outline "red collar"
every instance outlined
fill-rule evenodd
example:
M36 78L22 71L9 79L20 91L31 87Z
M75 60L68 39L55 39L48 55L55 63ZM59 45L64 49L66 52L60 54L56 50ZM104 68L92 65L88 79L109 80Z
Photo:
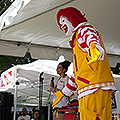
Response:
M64 78L68 75L66 74L64 74L63 77Z

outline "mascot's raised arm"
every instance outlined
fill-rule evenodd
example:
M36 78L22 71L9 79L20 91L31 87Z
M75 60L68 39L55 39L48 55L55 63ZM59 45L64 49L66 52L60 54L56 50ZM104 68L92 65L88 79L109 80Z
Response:
M88 23L87 19L85 17L77 8L71 7L66 7L68 8L60 9L57 13L57 22L61 30L64 31L67 36L71 35L70 40L69 38L69 43L72 49L73 57L74 70L73 74L66 85L62 91L57 91L59 92L55 93L57 99L53 102L52 107L56 104L61 100L63 96L71 96L76 89L77 87L77 92L79 104L79 108L78 109L80 113L80 120L110 120L112 119L111 100L111 91L116 89L115 86L113 77L111 73L110 67L108 61L106 51L103 44L101 36L99 32L92 24Z

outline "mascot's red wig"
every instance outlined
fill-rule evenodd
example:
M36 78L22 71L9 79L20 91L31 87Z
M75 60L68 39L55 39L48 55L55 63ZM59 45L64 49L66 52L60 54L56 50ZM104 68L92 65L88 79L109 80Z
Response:
M73 27L75 27L82 22L87 22L86 17L85 19L84 15L82 15L80 11L77 9L73 7L66 7L68 8L61 9L58 11L57 16L57 22L61 29L61 26L59 22L61 16L65 17L72 23Z

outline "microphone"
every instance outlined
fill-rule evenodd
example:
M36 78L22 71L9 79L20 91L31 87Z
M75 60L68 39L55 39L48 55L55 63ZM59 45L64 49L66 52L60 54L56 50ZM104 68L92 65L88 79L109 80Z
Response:
M39 78L40 78L40 82L43 82L44 79L42 75L43 75L44 72L41 72Z

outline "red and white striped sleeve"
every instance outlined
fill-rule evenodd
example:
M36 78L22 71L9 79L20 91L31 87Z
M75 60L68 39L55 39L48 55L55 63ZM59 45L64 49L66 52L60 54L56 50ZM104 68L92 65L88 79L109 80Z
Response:
M89 54L89 50L91 42L94 42L96 46L100 52L100 55L98 60L103 60L104 56L104 49L101 47L100 42L100 36L98 31L95 27L88 23L84 24L86 25L83 24L78 31L78 44L79 42L78 47L84 51L87 50Z
M75 80L74 73L70 78L68 82L64 88L63 88L61 92L65 95L68 96L70 96L74 93L76 89Z

